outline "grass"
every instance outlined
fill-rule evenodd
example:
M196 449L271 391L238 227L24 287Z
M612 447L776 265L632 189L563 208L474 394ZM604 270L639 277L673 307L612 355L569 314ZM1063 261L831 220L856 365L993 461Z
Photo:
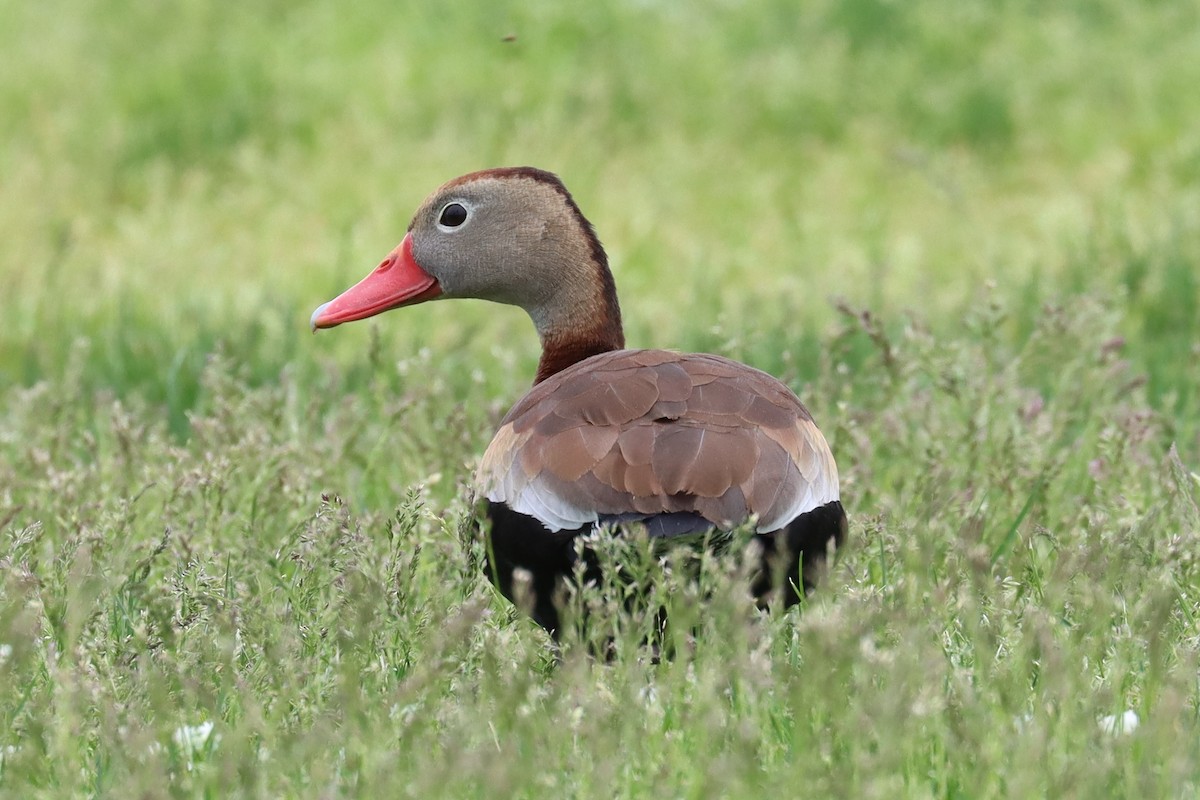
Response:
M0 779L0 795L17 797L364 796L854 796L858 797L1193 796L1200 785L1200 388L1200 135L1196 131L1196 11L1186 4L889 2L704 4L615 3L571 10L554 3L467 3L401 11L388 5L69 2L69 7L0 3L0 240ZM556 661L543 634L493 593L479 571L469 476L497 421L532 376L536 342L520 312L467 303L414 308L312 339L304 326L311 308L365 273L398 239L416 202L441 181L472 168L525 162L559 171L599 231L613 259L631 343L721 352L783 376L809 404L836 451L852 521L851 544L817 597L793 614L754 615L742 600L736 562L704 560L697 583L630 543L612 555L628 571L654 577L681 630L697 629L669 663L651 665L636 645L645 617L613 614L619 656L600 667L575 643ZM612 591L574 600L611 607Z

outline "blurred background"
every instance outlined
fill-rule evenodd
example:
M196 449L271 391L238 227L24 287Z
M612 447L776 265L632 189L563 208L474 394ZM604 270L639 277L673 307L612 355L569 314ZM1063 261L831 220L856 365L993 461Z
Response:
M1118 0L1036 3L714 1L680 4L635 0L571 7L550 1L433 4L72 0L68 4L0 3L0 314L0 382L23 385L60 373L79 346L84 381L144 395L166 411L174 432L184 435L206 353L227 346L252 380L274 380L286 363L302 374L321 359L353 359L377 328L403 352L429 346L446 365L481 371L498 395L515 396L536 360L535 340L520 312L467 304L418 308L312 340L305 327L310 310L370 270L398 241L416 204L443 180L482 167L528 163L560 173L611 253L632 345L720 349L773 370L811 363L838 317L835 298L899 328L914 322L952 336L971 304L998 297L1008 310L1003 335L1020 339L1048 303L1067 304L1084 292L1119 310L1125 352L1148 377L1153 401L1170 414L1195 415L1200 333L1200 92L1200 11L1190 3L1129 4Z

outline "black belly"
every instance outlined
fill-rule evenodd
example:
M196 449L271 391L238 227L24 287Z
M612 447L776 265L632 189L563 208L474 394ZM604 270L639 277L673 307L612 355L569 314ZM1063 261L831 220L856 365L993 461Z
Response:
M557 599L563 582L575 575L578 559L575 538L593 530L591 525L572 530L550 532L535 518L512 510L503 504L488 501L488 576L506 598L515 603L514 570L523 569L529 574L529 598L522 598L521 604L528 606L535 621L556 637L560 629ZM776 599L788 607L800 601L799 584L805 594L813 590L823 569L831 544L835 549L843 545L847 531L847 519L840 501L834 501L800 516L778 531L754 535L763 547L762 563L751 584L752 594L763 603ZM675 530L694 535L697 527L676 515L664 515L675 519L645 520L653 538L655 530ZM598 567L584 547L582 572L585 580L599 579Z

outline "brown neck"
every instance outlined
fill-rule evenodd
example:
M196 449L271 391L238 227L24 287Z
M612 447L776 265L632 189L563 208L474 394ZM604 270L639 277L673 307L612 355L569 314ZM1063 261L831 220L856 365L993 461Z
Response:
M557 189L563 196L579 230L583 235L579 241L587 247L567 258L568 262L577 265L577 269L564 269L560 274L575 276L560 283L559 291L539 308L531 311L542 345L542 352L534 385L585 359L598 354L625 348L620 308L613 276L608 266L607 256L593 229L561 184L556 182Z
M594 355L624 348L624 338L618 317L615 325L601 325L590 331L567 334L551 334L542 339L543 346L534 385L579 362Z
M605 254L593 237L591 265L595 268L586 271L590 278L579 283L575 292L569 291L548 309L534 315L542 345L542 352L534 385L557 373L591 356L624 348L624 338L620 310L613 278L608 266Z

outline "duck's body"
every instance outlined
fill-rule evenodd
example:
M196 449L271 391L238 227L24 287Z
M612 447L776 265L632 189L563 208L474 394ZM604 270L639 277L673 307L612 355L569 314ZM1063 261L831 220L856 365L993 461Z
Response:
M476 483L488 502L490 577L505 596L514 600L514 570L530 572L534 618L553 633L559 628L555 599L559 583L571 575L576 561L575 537L599 526L644 525L651 536L669 539L731 529L752 520L764 550L763 570L752 588L763 599L778 587L789 606L814 584L830 548L841 544L847 531L834 458L810 414L786 386L765 373L719 356L625 349L615 288L602 247L572 199L555 176L530 167L475 172L442 186L419 209L402 244L366 279L313 314L312 327L329 327L396 307L444 296L480 297L525 307L536 325L544 348L534 388L509 411L481 461Z

